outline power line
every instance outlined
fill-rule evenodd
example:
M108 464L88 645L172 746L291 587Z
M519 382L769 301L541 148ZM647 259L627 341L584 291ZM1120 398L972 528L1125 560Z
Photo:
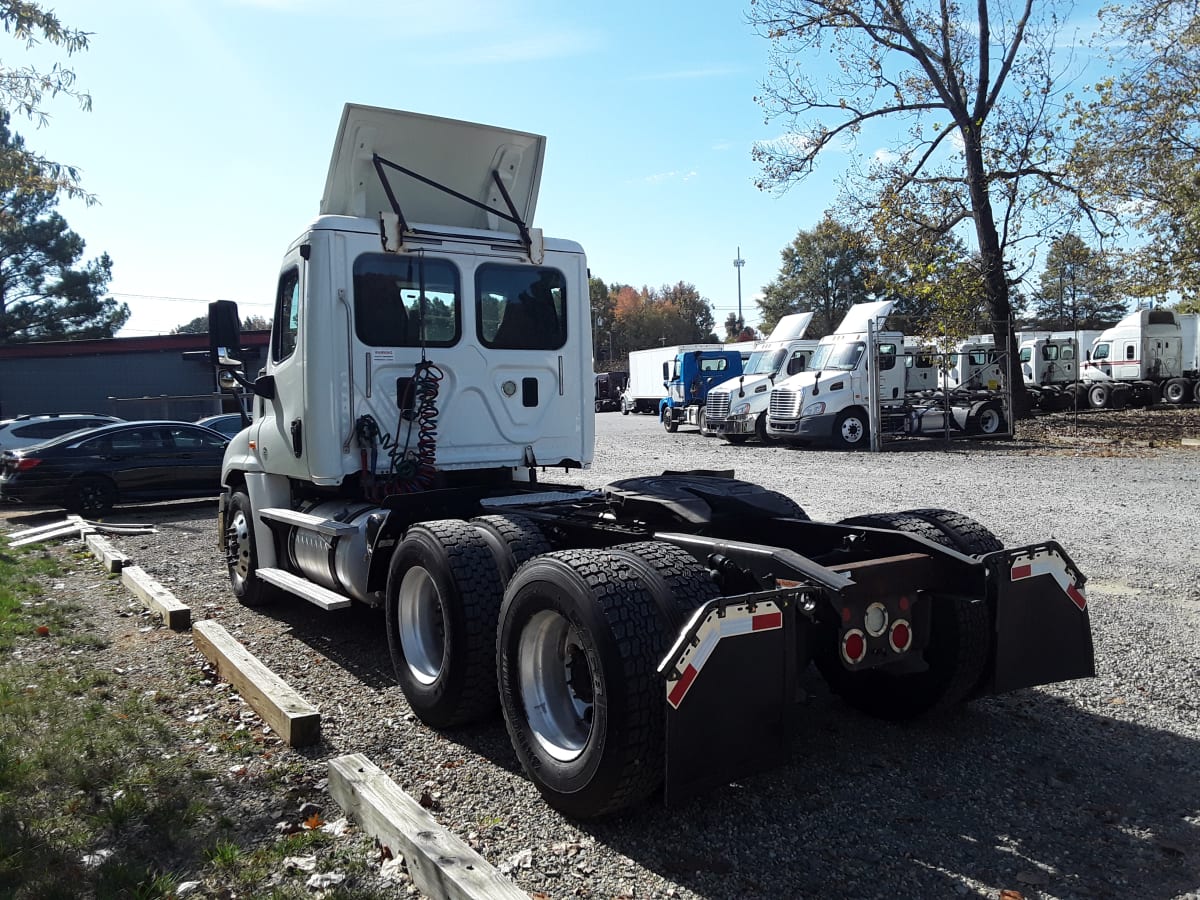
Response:
M140 299L158 300L170 302L195 303L208 303L212 301L202 298L189 298L139 294L120 292L108 292L110 296ZM270 307L274 304L259 302L246 302L239 303L239 307L243 306L254 307Z

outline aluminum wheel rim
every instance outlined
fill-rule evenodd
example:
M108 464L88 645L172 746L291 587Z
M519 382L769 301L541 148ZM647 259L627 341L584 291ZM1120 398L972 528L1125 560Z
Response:
M989 409L983 411L980 415L980 429L983 434L992 434L998 431L1000 427L1000 418L999 413L994 410Z
M243 585L250 576L251 544L248 519L242 510L238 510L227 529L230 570L238 586Z
M398 633L407 665L414 678L424 685L432 684L441 673L445 657L445 625L443 608L439 591L430 573L422 567L414 566L406 572L400 586L398 601Z
M521 633L517 649L520 692L528 725L535 739L547 754L558 761L571 762L581 755L590 737L593 719L593 677L578 631L567 619L555 612L542 611L532 617Z
M861 440L865 430L861 421L857 418L852 416L843 421L841 429L841 437L849 444L854 444Z

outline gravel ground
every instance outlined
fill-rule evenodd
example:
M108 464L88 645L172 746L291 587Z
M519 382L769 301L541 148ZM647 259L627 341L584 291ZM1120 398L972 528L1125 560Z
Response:
M253 765L301 764L289 797L256 794L254 777L223 784L242 811L249 838L271 839L274 820L307 799L338 815L320 780L327 759L350 752L366 753L414 797L425 795L435 816L536 897L813 897L1200 898L1200 511L1200 451L1144 445L998 443L935 449L913 442L901 453L875 455L727 444L686 429L668 436L650 416L598 415L596 464L587 472L543 478L596 487L621 477L687 468L725 469L796 498L815 520L933 505L968 513L990 527L1007 546L1056 537L1086 574L1099 677L983 700L944 720L893 726L848 711L814 675L806 678L790 763L669 810L653 803L601 823L572 823L550 810L520 771L501 722L440 734L415 721L393 679L379 613L357 608L332 614L295 600L259 613L235 603L216 544L213 502L121 508L112 521L154 521L158 533L110 539L202 616L216 619L323 712L323 740L301 751L275 746ZM101 659L153 687L178 690L181 732L191 728L182 713L207 700L207 714L237 722L246 710L224 692L189 677L202 663L188 639L129 616L129 600L90 563L79 562L55 587L94 597L94 624L115 636ZM61 514L9 514L9 527L25 527ZM351 832L354 852L372 853L369 842ZM200 893L217 897L220 886L209 884Z

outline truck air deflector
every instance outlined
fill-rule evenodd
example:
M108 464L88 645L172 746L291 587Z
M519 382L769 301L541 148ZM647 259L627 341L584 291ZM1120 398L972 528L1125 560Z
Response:
M982 693L997 693L1095 675L1095 661L1084 584L1086 579L1056 541L993 552L982 559L989 570L995 605L995 648L990 680Z
M345 104L320 205L320 214L378 219L382 212L396 213L399 204L408 223L521 233L517 223L533 222L545 151L544 136L487 125L355 104ZM377 175L375 157L391 162L409 173L419 173L389 198L389 187Z
M787 761L797 657L794 616L797 605L809 602L805 589L791 589L714 599L697 610L657 670L663 678L664 713L666 717L666 757L664 793L666 805L676 805L707 790Z

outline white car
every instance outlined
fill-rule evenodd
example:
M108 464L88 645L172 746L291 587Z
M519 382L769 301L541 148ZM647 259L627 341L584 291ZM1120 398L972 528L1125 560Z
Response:
M124 421L123 419L106 415L71 413L61 413L44 415L23 415L10 419L0 420L0 450L10 450L37 444L77 431L90 429L105 425Z

